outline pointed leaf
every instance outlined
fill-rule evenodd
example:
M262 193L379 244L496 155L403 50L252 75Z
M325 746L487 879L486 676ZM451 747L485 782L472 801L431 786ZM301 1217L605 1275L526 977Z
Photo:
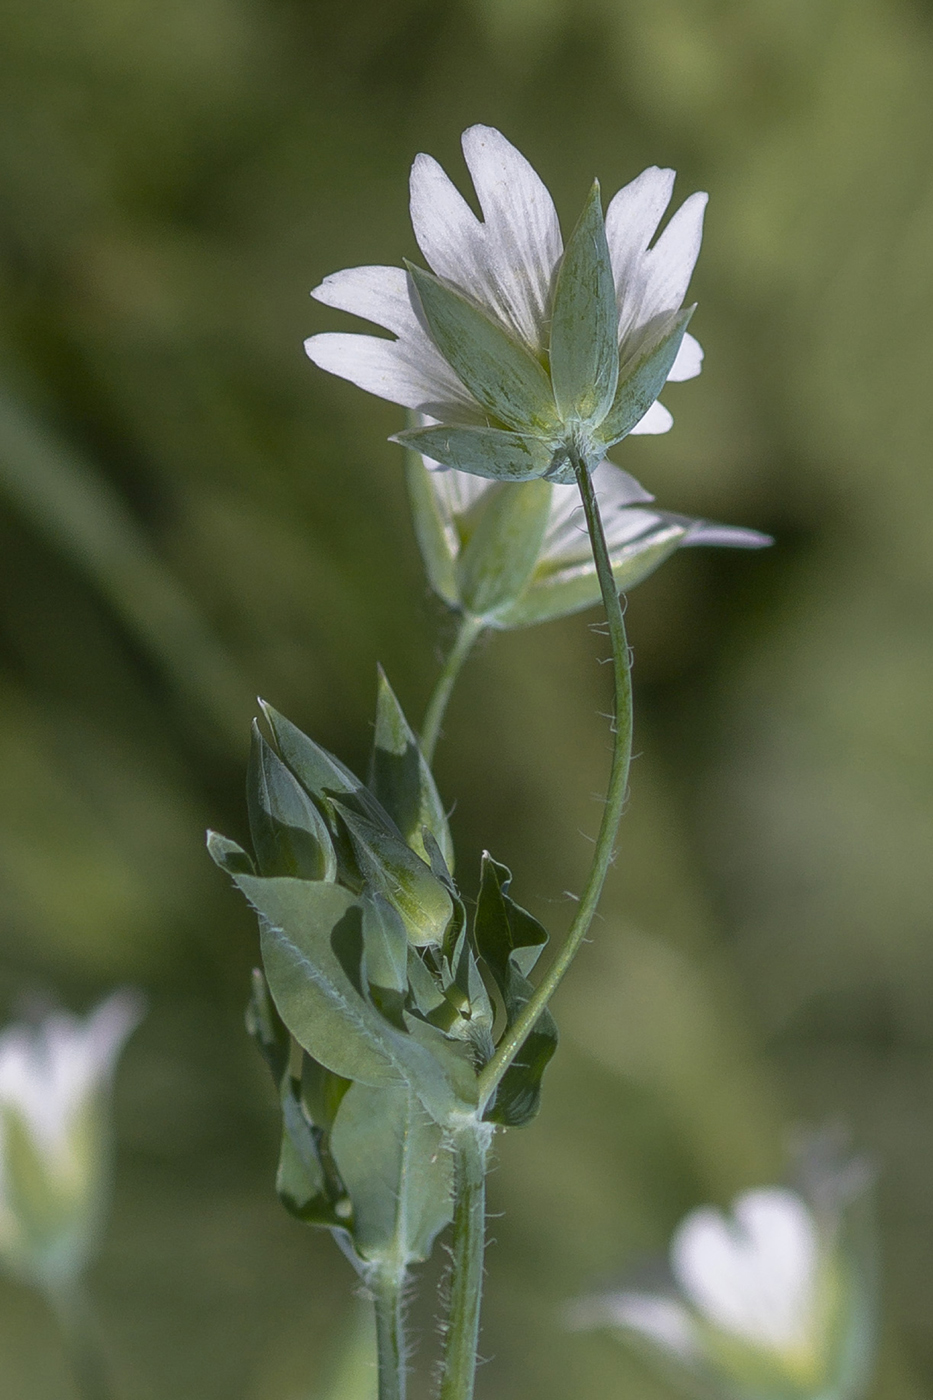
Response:
M380 666L378 676L378 694L374 744L368 785L372 793L393 818L406 842L414 852L430 863L424 843L423 828L428 827L439 845L449 870L453 868L453 846L446 815L431 772L396 697Z
M354 1083L341 1104L330 1140L334 1158L353 1204L352 1238L357 1251L366 1261L405 1265L428 1259L435 1237L451 1220L452 1162L441 1131L404 1084L378 1089Z
M231 876L239 874L255 874L255 867L253 861L246 851L235 842L209 829L206 838L207 849L215 864Z
M408 269L415 300L419 302L432 339L457 376L485 409L508 426L519 429L554 428L557 424L555 405L549 379L543 367L527 348L514 339L502 326L477 305L430 273L410 264Z
M350 834L358 864L365 880L389 901L402 917L412 943L421 946L440 943L453 914L453 904L448 890L434 875L427 864L398 837L386 832L348 808L338 799L337 804Z
M663 325L663 332L634 364L622 367L614 401L608 415L598 427L598 436L606 449L623 438L634 428L661 393L675 360L695 307L690 307L673 314Z
M314 880L334 880L337 873L337 862L333 844L325 823L314 803L290 771L265 741L254 720L247 783L248 810L252 840L262 875L292 876Z
M478 617L492 618L499 609L509 605L519 596L531 577L541 549L551 507L552 487L545 480L532 480L521 484L503 483L489 490L477 523L457 563L456 571L460 597L466 610Z
M255 1041L272 1074L277 1087L281 1085L289 1069L292 1043L290 1033L278 1013L261 970L255 967L252 972L250 999L248 1003L245 1018L247 1031Z
M594 183L584 209L566 247L556 281L551 324L550 365L555 398L562 420L599 424L614 401L619 371L619 318L598 182Z
M399 1031L364 997L340 958L347 944L356 940L362 950L362 909L349 892L334 884L291 879L238 876L235 881L260 916L264 968L272 997L281 1016L294 1038L319 1062L339 1076L381 1087L405 1079L436 1121L444 1122L452 1112L469 1108L476 1100L476 1077L461 1048L442 1037L442 1043Z
M391 440L420 453L441 465L490 479L517 482L524 482L544 475L553 465L554 449L539 437L491 428L471 427L451 427L441 424L425 428L406 430L395 435Z
M398 1016L408 988L407 964L409 944L407 930L401 917L385 897L376 892L367 891L361 896L362 914L362 929L365 975L371 991L376 989L398 994Z

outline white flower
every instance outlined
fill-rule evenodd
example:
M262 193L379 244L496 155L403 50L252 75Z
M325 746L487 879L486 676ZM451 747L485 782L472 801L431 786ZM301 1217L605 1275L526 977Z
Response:
M522 491L522 524L541 540L524 573L514 577L512 590L497 598L497 606L486 614L486 626L502 629L520 627L562 616L595 604L601 594L578 491L573 486L539 482L534 490L545 494L539 505L531 501L530 487L493 482L410 455L409 476L418 537L432 585L449 606L469 612L471 599L465 596L462 562L469 540L477 540L479 520L495 501L501 508L502 492ZM678 548L705 545L760 549L772 542L770 537L757 531L715 524L648 507L654 498L628 473L605 459L592 473L614 574L620 591L627 591L645 578ZM515 521L509 521L507 546L497 550L495 537L487 537L492 569L501 560L512 561L517 551ZM430 496L426 499L423 484L429 486Z
M109 1157L108 1090L119 1051L141 1016L140 998L130 992L116 992L84 1019L58 1011L35 1026L15 1024L0 1034L0 1257L8 1267L48 1286L84 1268L95 1241L106 1196Z
M438 163L430 155L418 155L411 172L411 218L418 246L440 285L486 315L477 328L482 339L491 325L506 333L489 352L495 361L491 375L466 385L450 361L456 357L461 373L469 359L453 355L447 339L441 352L437 321L425 298L434 281L416 269L372 266L347 269L328 276L312 293L319 301L371 321L391 332L397 339L329 332L309 337L304 346L313 362L373 393L454 428L493 429L503 436L483 439L486 452L510 440L511 460L479 474L516 478L559 472L549 455L566 440L569 420L554 404L561 399L557 377L551 392L555 289L565 249L555 208L547 189L525 158L494 128L475 125L462 134L463 151L482 212L479 220ZM703 352L679 315L701 243L706 194L693 194L680 206L656 241L650 245L671 198L675 172L651 166L614 196L606 212L604 241L597 199L593 217L601 248L607 249L615 290L618 357L603 402L585 426L591 439L604 426L604 437L587 459L593 467L605 446L629 433L666 433L673 421L668 410L654 400L665 379L686 380L700 373ZM649 356L661 354L670 345L658 382L640 386L637 413L619 416L620 396ZM445 464L466 466L464 437L451 447ZM522 383L500 395L501 373L514 373ZM522 395L538 396L534 410L524 414ZM514 433L522 434L526 460L514 443ZM462 325L453 340L466 342L470 336ZM592 331L585 325L578 335L596 337L596 314Z
M821 1212L795 1191L777 1186L750 1191L735 1200L730 1217L709 1206L690 1212L673 1234L669 1259L675 1288L668 1291L623 1290L584 1300L574 1306L570 1320L575 1327L618 1327L686 1367L691 1374L726 1383L728 1391L760 1396L824 1395L830 1385L841 1398L860 1394L868 1375L872 1333L870 1269L843 1242L843 1214L866 1185L863 1171L857 1191L841 1194Z

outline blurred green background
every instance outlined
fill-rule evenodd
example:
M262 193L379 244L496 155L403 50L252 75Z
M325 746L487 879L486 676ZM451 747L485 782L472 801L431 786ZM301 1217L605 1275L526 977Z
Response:
M408 517L394 409L309 366L301 337L342 323L306 295L332 269L414 255L405 184L412 156L428 149L465 185L458 132L477 120L497 125L531 158L571 221L596 171L608 195L651 162L678 168L678 194L711 191L694 326L708 354L702 379L667 391L675 430L616 451L666 507L772 530L779 543L765 556L694 550L676 557L629 600L639 706L631 804L600 927L557 1001L563 1038L538 1123L499 1141L480 1395L515 1399L668 1394L610 1338L564 1335L560 1303L662 1246L683 1210L776 1178L792 1125L840 1119L879 1166L886 1336L877 1396L920 1396L933 1383L933 738L933 478L933 7L925 0L74 0L4 0L0 54L0 992L7 1015L52 994L81 1009L119 981L145 986L151 1007L118 1076L118 1169L112 1227L93 1284L120 1394L128 1400L312 1400L325 1394L352 1316L352 1273L331 1242L288 1219L273 1196L277 1105L241 1022L256 942L252 921L202 848L206 824L243 838L247 726L258 691L354 766L368 747L378 659L417 720L450 626L426 591ZM483 845L515 868L515 894L558 932L585 872L608 760L608 682L596 613L487 643L455 696L438 764L468 892ZM71 1394L57 1339L38 1298L0 1283L0 1398L35 1400ZM430 1300L417 1313L425 1373L435 1340Z

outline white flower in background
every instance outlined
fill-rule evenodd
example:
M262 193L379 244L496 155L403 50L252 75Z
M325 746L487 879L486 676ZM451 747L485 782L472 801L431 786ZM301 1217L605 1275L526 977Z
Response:
M476 555L483 550L487 561L481 581L497 569L509 572L508 587L497 589L491 603L487 586L483 616L487 626L502 629L520 627L562 616L597 603L601 591L577 488L543 482L523 484L496 483L434 463L411 453L408 472L417 533L431 584L450 607L467 612L476 611L476 599L469 593L480 572ZM614 574L620 592L633 588L679 548L706 545L756 549L772 544L770 536L748 529L710 523L652 508L653 498L631 475L605 460L592 472ZM479 529L496 512L495 529Z
M12 1271L52 1289L60 1287L84 1269L97 1242L109 1187L110 1145L109 1098L112 1075L123 1044L142 1016L139 996L125 991L112 994L84 1019L61 1011L51 1014L36 1025L14 1024L0 1034L0 1260Z
M673 418L656 399L666 380L686 380L700 373L703 351L685 329L684 297L699 252L706 194L694 193L676 211L659 237L651 243L671 198L675 172L651 166L614 196L603 220L596 187L566 250L551 195L529 163L496 129L477 125L462 134L464 155L482 212L479 220L435 159L417 155L411 172L411 217L417 243L434 276L419 270L369 265L331 274L311 294L320 301L386 328L396 339L341 333L314 334L304 348L315 364L393 402L426 415L442 426L420 428L420 445L443 464L502 479L523 480L547 473L552 479L572 480L565 448L573 440L592 469L608 446L629 433L666 433Z
M818 1207L793 1190L776 1186L750 1191L736 1199L730 1216L708 1206L691 1212L674 1231L669 1257L673 1287L655 1290L626 1289L584 1300L573 1308L570 1321L577 1328L613 1327L644 1343L694 1377L699 1376L733 1395L812 1397L831 1395L848 1400L863 1393L869 1371L873 1339L871 1271L845 1228L845 1209L864 1193L865 1175L861 1170L856 1191Z

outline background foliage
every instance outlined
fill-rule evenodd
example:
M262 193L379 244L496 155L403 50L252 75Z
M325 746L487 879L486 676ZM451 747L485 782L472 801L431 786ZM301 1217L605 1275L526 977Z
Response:
M6 0L0 58L0 992L9 1015L52 994L83 1007L117 980L145 985L152 1007L120 1073L117 1208L94 1284L116 1373L126 1400L309 1400L325 1390L351 1317L350 1271L331 1243L287 1218L273 1195L277 1105L241 1023L255 936L251 920L202 851L206 824L244 837L243 769L256 690L353 765L368 749L378 658L413 716L425 702L447 626L425 591L404 495L395 410L311 369L300 339L340 322L305 295L331 269L414 254L404 190L410 158L428 149L464 180L456 138L474 120L497 124L534 161L570 219L596 171L609 194L649 162L676 166L680 192L711 190L708 233L694 286L707 367L700 381L667 391L676 429L616 453L671 508L773 530L779 546L766 556L682 553L630 599L639 721L631 805L601 927L556 1003L564 1039L537 1123L503 1138L492 1183L493 1229L481 1394L512 1397L664 1393L610 1338L565 1337L555 1319L562 1300L658 1248L687 1207L775 1178L791 1125L840 1118L878 1162L886 1289L885 1354L877 1395L913 1396L933 1380L933 1035L931 1031L933 487L929 470L933 294L933 12L920 0L130 0ZM438 765L465 873L486 846L516 871L515 895L557 932L584 874L607 762L605 641L586 628L593 615L488 643L454 701ZM0 1397L65 1396L64 1362L38 1298L0 1284Z

